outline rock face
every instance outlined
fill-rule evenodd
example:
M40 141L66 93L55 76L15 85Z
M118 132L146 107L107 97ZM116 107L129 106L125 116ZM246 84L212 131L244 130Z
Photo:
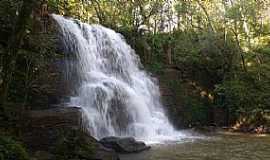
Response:
M150 149L150 146L145 146L147 145L143 142L137 141L133 138L131 137L122 138L118 137L106 137L102 139L99 142L105 146L105 147L113 149L117 152L122 153L134 153L139 152Z
M55 149L56 159L62 159L67 160L71 159L90 160L96 159L99 160L119 160L117 153L114 150L106 148L101 144L94 138L90 136L89 136L85 133L72 130L69 130L68 132L64 134L64 138L60 138L57 144Z
M50 157L45 160L52 160L62 158L67 159L66 155L67 156L76 159L76 158L88 160L96 159L101 160L119 160L117 153L113 150L105 147L94 138L83 132L82 119L81 120L82 114L80 108L76 107L57 107L52 109L33 111L29 111L26 115L26 125L22 135L24 142L34 156L34 158L40 159L40 155L45 155L39 153L44 153L51 156L41 156L44 157Z
M33 150L48 150L52 149L63 129L64 130L79 130L81 126L81 113L80 108L74 107L57 107L52 109L31 111L27 112L25 117L27 117L25 121L26 126L24 128L23 135L25 143Z
M81 109L77 107L56 107L51 109L43 110L37 110L29 111L27 114L28 122L30 127L33 128L70 128L79 129L81 126L81 118L82 116Z

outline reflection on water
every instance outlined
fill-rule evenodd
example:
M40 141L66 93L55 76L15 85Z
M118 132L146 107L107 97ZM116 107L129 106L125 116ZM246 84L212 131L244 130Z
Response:
M121 155L121 160L270 160L270 135L264 136L249 135L237 134L222 134L214 136L210 138L201 139L197 139L192 141L188 141L188 140L183 143L165 144L153 145L151 150L136 154Z

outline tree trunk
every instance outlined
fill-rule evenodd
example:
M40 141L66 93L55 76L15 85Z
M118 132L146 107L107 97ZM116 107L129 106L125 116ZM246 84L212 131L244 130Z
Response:
M246 73L247 71L245 60L243 53L244 53L241 47L239 38L238 37L238 33L236 31L232 30L233 34L234 33L238 48L242 63L242 64L243 69Z

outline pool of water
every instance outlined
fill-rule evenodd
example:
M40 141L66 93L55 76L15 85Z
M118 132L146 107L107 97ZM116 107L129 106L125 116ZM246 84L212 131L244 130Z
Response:
M135 154L130 154L120 155L120 160L270 160L270 135L251 135L247 134L225 133L220 133L218 134L199 139L186 139L180 142L157 144L153 144L151 150Z

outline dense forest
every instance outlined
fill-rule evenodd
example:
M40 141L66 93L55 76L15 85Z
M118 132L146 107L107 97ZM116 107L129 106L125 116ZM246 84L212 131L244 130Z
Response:
M25 113L32 110L48 109L56 104L60 104L71 93L70 89L60 82L64 79L61 71L62 61L66 57L61 47L57 34L57 26L50 14L57 14L76 19L89 24L100 24L122 34L139 56L144 67L152 76L158 79L163 102L171 122L178 128L185 128L203 126L210 126L229 127L238 131L263 133L270 132L270 0L264 0L114 0L47 0L42 1L30 0L0 0L0 105L0 142L4 147L0 146L0 160L11 160L4 151L5 147L12 147L8 151L21 155L20 160L27 160L27 155L21 145L16 143L12 138L21 141L25 124L20 123L25 121ZM71 139L73 144L81 139Z

